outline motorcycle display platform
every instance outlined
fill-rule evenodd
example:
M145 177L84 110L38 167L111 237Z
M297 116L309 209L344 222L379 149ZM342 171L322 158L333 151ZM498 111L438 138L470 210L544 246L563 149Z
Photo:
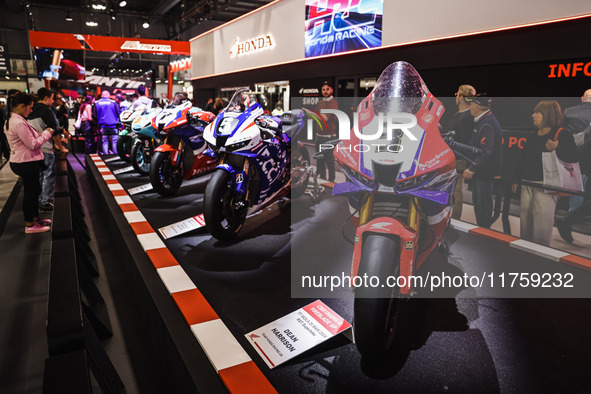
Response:
M326 232L321 224L329 220L344 222L349 215L345 202L340 198L325 199L315 204L306 196L290 202L284 201L272 205L248 220L237 242L225 243L215 240L203 228L162 241L226 326L275 389L280 393L295 392L433 392L469 393L587 391L591 386L587 371L590 367L591 342L586 334L586 315L591 312L591 299L480 299L460 298L453 294L444 299L422 299L417 302L423 321L411 349L403 353L392 354L378 363L360 358L354 344L342 334L274 369L268 368L245 338L245 334L312 302L315 298L291 298L291 244L293 236L303 240L321 239L332 249L343 251L326 260L327 269L335 272L350 271L352 248L338 232ZM524 271L534 272L540 265L557 264L544 258L449 228L445 236L451 258L471 265L471 269L485 272L501 262L511 262ZM203 194L209 175L184 184L175 196L163 197L152 191L129 196L154 230L202 213ZM353 298L321 299L346 320L351 321ZM107 201L115 200L94 162L87 157L86 162L101 192L99 197ZM147 178L134 173L123 173L115 176L123 191L146 184ZM125 220L117 220L124 243L130 246L139 243ZM424 269L443 264L450 270L457 269L435 253ZM591 272L564 265L560 269L591 278ZM128 166L122 160L105 163L110 172ZM291 210L310 213L291 224ZM322 217L329 211L332 217Z

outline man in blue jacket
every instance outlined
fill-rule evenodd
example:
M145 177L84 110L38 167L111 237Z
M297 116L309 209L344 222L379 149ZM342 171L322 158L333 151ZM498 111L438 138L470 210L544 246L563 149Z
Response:
M494 178L501 175L502 161L502 134L500 124L490 109L492 99L484 94L465 98L471 104L470 111L474 119L475 129L469 144L482 150L482 153L475 158L474 163L465 170L463 175L466 180L472 180L473 186L473 191L472 195L477 225L488 229L492 223L493 199L492 183Z
M113 153L117 153L117 147L116 149L118 135L116 126L119 119L119 106L115 101L110 99L110 92L106 91L102 91L102 98L95 103L97 117L97 121L99 125L102 138L102 154L109 154L109 139L111 142L111 150Z

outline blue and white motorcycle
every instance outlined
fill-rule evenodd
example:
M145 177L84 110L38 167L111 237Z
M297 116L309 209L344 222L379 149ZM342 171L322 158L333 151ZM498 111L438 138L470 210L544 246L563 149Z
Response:
M208 154L218 158L219 164L207 186L204 196L204 217L208 231L217 239L226 240L234 238L242 227L248 214L252 214L280 198L289 194L300 195L304 193L308 180L307 163L302 162L302 154L292 154L292 142L304 124L304 116L302 111L287 112L278 117L264 114L264 110L254 96L247 94L247 89L237 90L228 105L204 131L204 138L209 145Z

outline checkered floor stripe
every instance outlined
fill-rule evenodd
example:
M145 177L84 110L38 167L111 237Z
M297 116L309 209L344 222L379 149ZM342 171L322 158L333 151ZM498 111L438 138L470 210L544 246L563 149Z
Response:
M94 154L90 156L138 239L142 247L153 264L162 281L167 288L190 328L230 393L277 393L273 387L235 338L170 252L154 229L150 225L99 155Z
M572 254L548 247L537 244L509 235L474 225L454 219L451 219L451 227L459 231L475 235L504 244L509 246L538 256L586 270L591 272L591 260L577 255Z

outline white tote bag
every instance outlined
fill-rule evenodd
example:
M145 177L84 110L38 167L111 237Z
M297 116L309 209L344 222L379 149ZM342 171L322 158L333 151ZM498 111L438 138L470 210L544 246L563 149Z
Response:
M79 130L81 126L81 121L80 110L77 117L77 118L75 122L75 129Z
M569 163L561 161L557 156L555 151L550 152L542 152L543 172L544 177L543 181L544 185L556 187L572 191L583 191L583 183L579 163Z

